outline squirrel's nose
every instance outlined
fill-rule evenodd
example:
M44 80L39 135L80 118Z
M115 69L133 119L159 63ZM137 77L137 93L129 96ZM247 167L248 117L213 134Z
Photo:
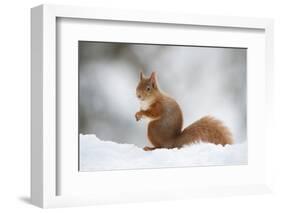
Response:
M138 94L137 96L140 100L141 97L142 96Z

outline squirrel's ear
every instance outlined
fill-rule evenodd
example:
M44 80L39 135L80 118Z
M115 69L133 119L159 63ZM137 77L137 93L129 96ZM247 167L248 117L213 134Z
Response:
M152 84L152 85L155 89L157 85L156 84L156 72L152 72L151 77L150 75L150 80Z
M143 80L144 79L144 75L142 71L140 73L140 80Z

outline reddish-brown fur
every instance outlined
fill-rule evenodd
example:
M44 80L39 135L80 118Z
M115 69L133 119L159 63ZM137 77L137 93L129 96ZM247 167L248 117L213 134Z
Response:
M154 147L143 147L146 151L158 148L179 148L185 145L197 142L198 141L208 142L221 145L232 144L232 136L228 128L224 126L222 122L210 116L206 116L196 121L186 128L182 130L183 120L182 112L179 106L175 100L161 92L156 82L156 74L153 72L150 78L145 78L141 72L140 81L136 91L138 97L145 106L140 111L136 113L136 117L137 121L144 117L151 119L148 126L148 139Z

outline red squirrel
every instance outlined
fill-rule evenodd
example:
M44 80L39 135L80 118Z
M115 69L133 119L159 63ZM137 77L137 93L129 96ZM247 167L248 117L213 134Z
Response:
M147 135L149 140L153 147L146 146L142 149L149 151L160 148L165 148L169 149L174 148L180 148L185 145L191 144L200 141L224 145L233 143L232 135L228 128L224 126L222 122L210 116L203 117L184 129L182 129L183 123L183 116L180 107L176 101L161 91L156 80L156 74L154 71L148 79L141 71L140 76L140 80L136 90L136 95L140 102L140 110L135 115L137 122L143 118L148 118L149 120Z

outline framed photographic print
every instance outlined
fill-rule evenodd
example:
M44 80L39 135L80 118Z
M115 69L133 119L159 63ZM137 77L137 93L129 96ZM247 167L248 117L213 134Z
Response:
M133 202L185 198L197 196L212 196L248 194L270 192L270 160L268 153L271 135L272 80L273 76L272 53L273 44L272 37L273 25L270 19L200 16L180 14L155 14L137 11L99 10L94 8L42 5L31 10L32 36L32 126L31 199L34 204L43 207L85 205L102 203Z

